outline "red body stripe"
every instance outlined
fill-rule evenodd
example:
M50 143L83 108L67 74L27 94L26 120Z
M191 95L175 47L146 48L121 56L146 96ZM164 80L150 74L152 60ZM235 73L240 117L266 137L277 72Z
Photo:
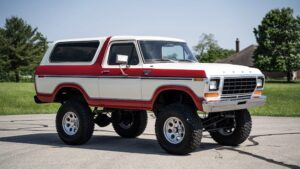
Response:
M44 65L40 66L36 69L36 73L35 74L40 76L47 75L88 75L93 76L91 75L98 76L100 73L100 69L101 71L99 64L98 66L90 65L71 65L67 66L63 65L51 65L43 66Z
M98 64L98 66L90 65L86 66L78 65L72 65L68 66L62 65L57 65L53 66L39 66L36 71L36 75L40 75L38 76L42 77L45 75L67 75L65 76L72 75L93 76L121 76L122 74L119 68L106 68L102 69ZM202 70L190 70L168 69L152 69L130 68L126 68L125 67L124 72L130 76L142 76L143 69L144 70L149 70L151 71L148 76L153 77L196 77L205 78L206 76L205 72ZM109 71L109 73L105 74L100 73L105 71Z
M206 76L205 72L202 70L189 70L171 69L148 69L152 71L149 74L149 76L160 77L198 77L205 78ZM146 70L148 70L147 68Z

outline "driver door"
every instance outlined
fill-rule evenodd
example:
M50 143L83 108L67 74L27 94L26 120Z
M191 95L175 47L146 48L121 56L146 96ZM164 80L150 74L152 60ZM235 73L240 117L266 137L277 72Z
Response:
M138 50L137 45L135 41L112 41L109 46L108 51L103 62L102 67L101 74L99 82L99 87L100 95L101 99L105 99L128 100L141 100L141 84L142 64ZM117 55L128 55L128 60L127 65L119 65L117 62Z

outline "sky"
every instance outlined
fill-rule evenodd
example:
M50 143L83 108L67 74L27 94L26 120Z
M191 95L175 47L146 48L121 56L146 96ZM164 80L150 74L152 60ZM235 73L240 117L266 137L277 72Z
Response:
M17 16L22 18L29 24L35 27L38 27L38 31L45 35L49 41L72 38L79 38L103 36L118 35L139 35L160 36L173 37L187 40L190 47L195 46L199 40L201 33L210 33L214 34L216 39L221 47L231 49L235 49L235 40L239 37L241 49L256 43L253 32L253 28L258 26L267 12L275 8L290 7L294 9L294 14L300 16L300 0L105 0L4 0L0 0L0 27L4 26L6 17Z

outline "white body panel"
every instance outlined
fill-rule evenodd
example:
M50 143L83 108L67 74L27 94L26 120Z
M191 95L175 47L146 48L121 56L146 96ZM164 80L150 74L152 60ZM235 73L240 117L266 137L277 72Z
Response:
M99 98L107 99L111 99L130 100L141 100L141 80L139 79L127 79L123 78L119 79L115 78L100 78L99 88L100 92Z
M36 88L38 93L48 94L52 94L56 88L56 87L60 85L60 84L67 83L75 84L82 87L88 95L88 96L92 98L96 98L99 97L99 91L98 87L99 79L97 78L81 78L83 77L77 78L79 77L69 78L56 76L54 77L44 77L40 78L36 77Z
M186 80L172 80L150 79L143 79L142 82L142 99L145 100L151 100L152 97L155 92L159 87L166 86L174 85L175 86L183 86L191 89L199 98L203 97L204 83L203 81L199 82L200 81Z

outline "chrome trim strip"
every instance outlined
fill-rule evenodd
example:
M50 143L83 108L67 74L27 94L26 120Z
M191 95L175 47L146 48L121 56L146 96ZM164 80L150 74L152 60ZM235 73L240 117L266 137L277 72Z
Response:
M162 77L146 76L99 76L81 75L36 75L40 78L73 78L103 78L122 79L138 79L155 80L189 80L189 81L193 80L193 77L166 77L160 76Z

